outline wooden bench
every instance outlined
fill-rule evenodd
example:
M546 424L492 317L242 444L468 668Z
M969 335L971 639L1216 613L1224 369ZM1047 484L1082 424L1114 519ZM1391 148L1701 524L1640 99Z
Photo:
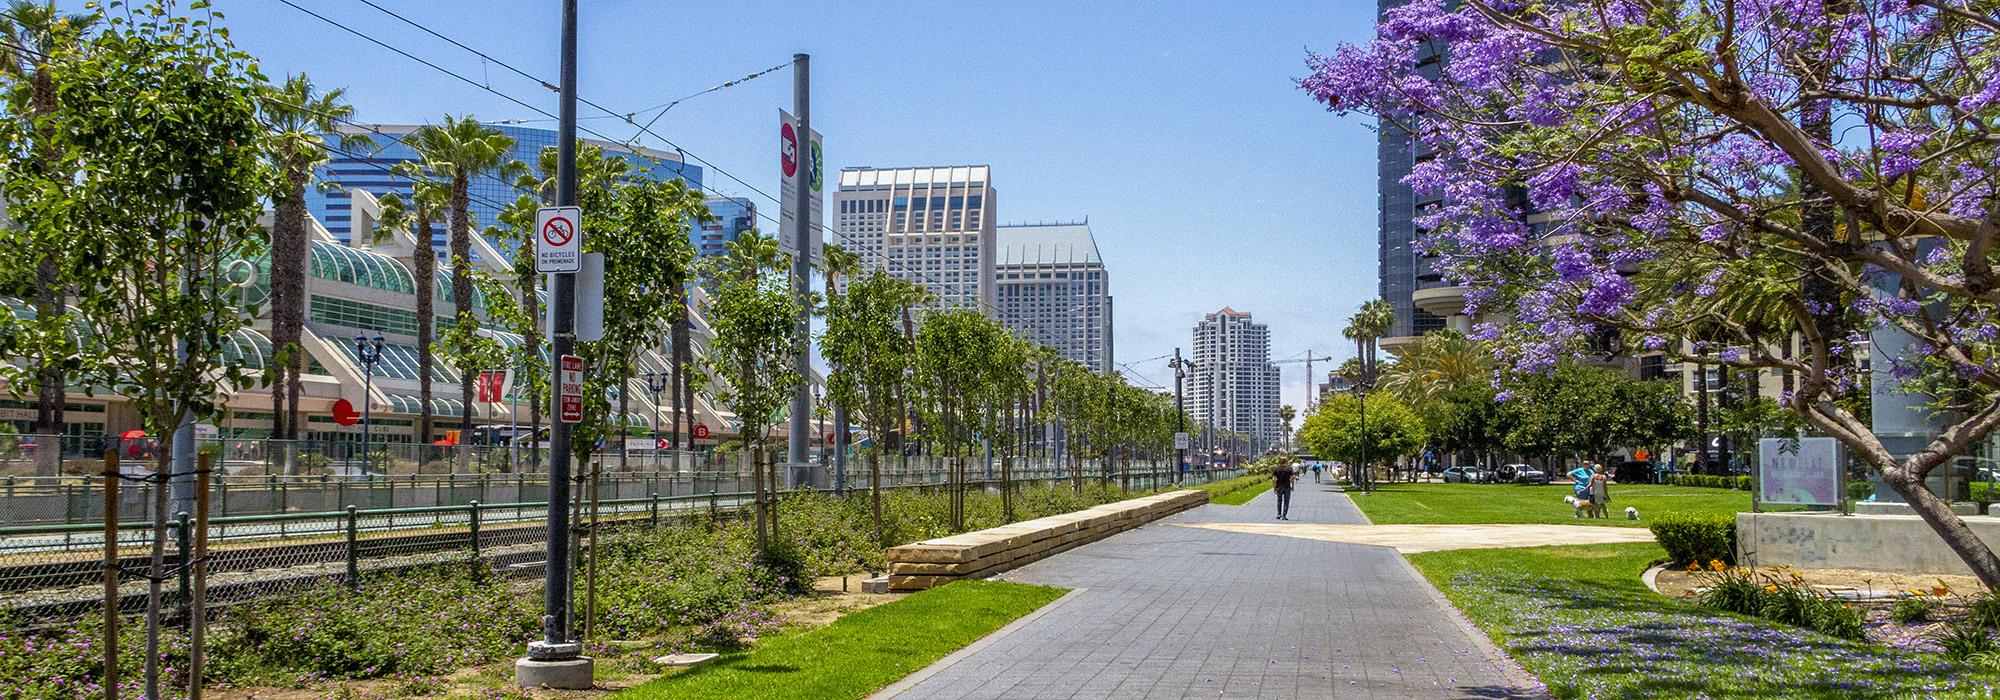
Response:
M1096 506L1088 509L967 533L898 546L889 550L890 572L888 578L889 590L906 591L927 589L956 580L989 576L1122 532L1206 503L1209 493L1199 490L1183 490Z

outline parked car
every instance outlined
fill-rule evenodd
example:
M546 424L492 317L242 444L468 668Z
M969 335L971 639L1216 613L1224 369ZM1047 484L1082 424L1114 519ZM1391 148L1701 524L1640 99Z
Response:
M1507 465L1512 468L1515 483L1528 484L1538 484L1545 485L1551 483L1551 477L1545 472L1525 464Z
M1616 482L1629 484L1652 483L1656 480L1655 474L1656 466L1652 461L1628 461L1615 464L1610 469L1611 478Z
M1443 481L1447 483L1487 483L1491 477L1483 470L1476 467L1451 467L1444 470L1442 474Z

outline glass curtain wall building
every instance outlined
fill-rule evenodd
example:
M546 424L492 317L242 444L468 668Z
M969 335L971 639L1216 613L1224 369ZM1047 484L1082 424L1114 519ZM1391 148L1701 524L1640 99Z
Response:
M1108 275L1087 222L1066 224L1004 225L997 227L999 257L995 267L1000 320L1022 338L1054 348L1062 357L1078 362L1099 373L1112 372L1112 297L1109 292Z
M407 200L412 190L410 180L391 172L398 164L418 160L418 153L402 140L421 126L415 125L357 125L342 127L341 132L369 137L374 143L341 147L332 139L327 140L338 150L316 172L321 181L338 187L307 190L307 208L341 244L352 245L353 215L348 189L362 189L378 197L391 192ZM678 178L698 189L702 184L702 168L685 163L679 154L584 138L583 143L595 145L631 164L633 176L659 180ZM474 230L497 224L500 209L525 193L514 182L488 174L472 179L469 189ZM557 131L507 124L485 125L515 140L508 157L526 164L531 172L537 172L541 151L557 145ZM448 239L448 228L438 221L433 227L433 243L443 256ZM495 247L511 255L512 247L503 241L491 241Z

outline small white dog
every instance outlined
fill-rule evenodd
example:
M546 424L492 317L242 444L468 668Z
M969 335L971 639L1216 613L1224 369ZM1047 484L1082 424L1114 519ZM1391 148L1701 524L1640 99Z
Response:
M1639 519L1639 514L1636 508L1628 506L1625 511L1628 520L1635 520Z
M1563 501L1567 504L1574 506L1577 504L1577 500L1574 495L1567 495L1563 497Z

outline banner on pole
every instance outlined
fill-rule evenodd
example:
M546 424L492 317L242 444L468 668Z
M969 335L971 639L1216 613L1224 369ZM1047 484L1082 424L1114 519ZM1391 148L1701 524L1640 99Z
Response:
M825 183L825 173L821 134L815 130L806 138L801 138L797 119L786 110L781 109L780 145L781 169L780 226L776 236L781 252L788 256L794 255L797 249L793 225L798 194L801 184L807 189L810 218L807 224L811 249L808 263L816 264L822 252L824 243L822 214Z

